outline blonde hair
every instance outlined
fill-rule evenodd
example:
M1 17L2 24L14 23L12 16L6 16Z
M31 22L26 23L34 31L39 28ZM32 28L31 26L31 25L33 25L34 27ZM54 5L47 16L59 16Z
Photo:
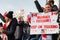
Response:
M18 18L20 21L24 21L23 18L23 16L19 16Z

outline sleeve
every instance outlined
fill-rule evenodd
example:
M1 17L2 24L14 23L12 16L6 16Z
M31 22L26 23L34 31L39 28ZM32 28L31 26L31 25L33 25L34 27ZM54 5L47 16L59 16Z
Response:
M56 10L57 12L58 8L55 4L53 8L55 12Z
M24 21L19 21L19 25L20 27L24 27Z
M18 22L13 22L10 27L9 29L5 30L4 31L5 34L9 35L14 33L16 29L17 23Z
M37 10L38 8L38 12L43 12L43 9L37 0L33 2L35 3Z
M0 13L0 18L3 22L7 22L6 21L3 15Z

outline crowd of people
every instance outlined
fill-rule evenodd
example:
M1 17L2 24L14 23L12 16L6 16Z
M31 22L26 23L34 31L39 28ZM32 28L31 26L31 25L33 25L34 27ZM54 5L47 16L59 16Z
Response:
M4 17L2 16L2 18L4 18L4 20L5 22L4 22L5 23L3 27L2 23L0 23L0 25L2 25L3 28L3 30L1 30L0 32L6 35L7 35L8 38L8 40L22 40L22 37L23 37L23 40L27 40L24 38L27 37L27 34L26 34L26 29L31 26L29 25L29 23L26 21L26 22L23 20L23 17L21 16L18 19L20 20L17 20L16 18L13 18L13 11L10 11L6 14L6 16ZM1 27L1 26L0 27ZM2 29L2 28L1 29Z
M19 16L18 19L18 20L15 18L13 18L13 13L15 12L11 11L7 12L7 14L5 16L1 15L1 12L0 15L1 20L4 22L4 26L1 21L0 26L0 35L4 35L0 37L0 40L39 40L39 37L40 39L41 35L30 35L30 25L28 21L24 21L23 18L23 16ZM57 14L59 14L59 10L60 11L56 5L54 5L54 0L49 0L46 4L44 8L42 7L41 6L38 1L39 0L35 0L34 2L38 10L38 12L42 12L49 13L47 12L57 11ZM50 34L48 35L52 35L52 40L59 40L57 39L59 35L57 34ZM60 21L60 17L58 15L58 19L57 22L59 23ZM46 35L48 34L43 34ZM33 39L34 37L35 39ZM37 38L38 39L36 39L36 38ZM59 24L59 25L60 25L60 24Z

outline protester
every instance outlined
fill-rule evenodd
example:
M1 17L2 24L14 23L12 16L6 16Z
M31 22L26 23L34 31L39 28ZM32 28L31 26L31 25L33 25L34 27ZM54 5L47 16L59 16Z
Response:
M6 22L4 17L0 12L0 19L5 23Z
M53 0L48 0L51 1L55 1Z
M50 3L48 3L45 5L45 8L42 9L42 7L41 6L39 6L39 4L37 0L35 1L35 3L39 12L45 12L45 13L51 12L51 9L52 9ZM46 34L43 34L44 36L46 36ZM43 10L43 11L40 11L40 10ZM39 36L39 39L41 36ZM32 37L34 37L33 35ZM39 8L40 7L40 8Z
M4 24L0 23L0 40L8 40L8 39L7 35L3 33L3 25Z
M25 23L24 19L23 21L23 16L21 16L17 19L19 19L19 22L18 23L20 27L21 32L22 40L27 40L28 38L28 32L27 34L28 27L30 27L29 23ZM23 30L23 34L22 32Z
M1 22L0 24L0 34L1 35L3 30L3 26ZM0 37L0 40L3 40L1 36Z
M44 10L43 8L43 12L48 12L57 11L58 9L56 5L53 7L54 3L51 3L55 1L48 1L50 2L46 4ZM38 1L36 0L35 3L36 5L38 10L40 13L39 9L42 10L41 7L42 6L37 6L38 5L39 5ZM58 34L53 34L52 36L52 40L57 40ZM52 10L52 8L53 8L53 9Z
M51 12L52 8L50 4L51 3L46 3L45 8L43 10L44 13L47 13L52 12L52 10ZM50 36L51 38L51 40L52 40L52 35L50 34L43 34L41 35L45 37ZM46 40L47 40L47 39L46 38Z
M51 4L52 10L53 11L58 11L58 8L55 4L54 6L54 1L47 1ZM58 34L52 34L52 40L57 40L58 36Z
M14 39L18 40L22 40L23 32L24 22L21 15L20 17L19 15L18 20L18 25L16 29L15 36L17 37Z
M47 1L51 4L52 10L53 11L57 11L58 9L58 8L55 4L54 6L54 1Z
M38 1L39 0L35 0L34 2L38 10L38 12L43 12L43 9L45 8L41 7L41 6ZM51 10L53 11L57 11L58 9L58 8L55 4L54 6L54 1L51 1L51 0L47 2L48 4L49 2L52 8Z
M51 3L47 3L45 6L45 9L44 7L43 12L47 12L45 13L50 12L51 12L52 8L50 4Z
M37 0L34 1L34 2L36 6L36 7L38 10L38 12L43 12L43 7L41 7L41 6Z
M4 31L4 33L8 36L8 40L15 40L15 38L14 34L16 29L17 23L17 22L16 18L13 18L13 11L9 11L6 16L5 19L7 23L6 24L7 27Z
M13 11L10 11L4 16L0 13L0 17L2 21L3 21L5 24L4 24L4 27L3 26L2 23L0 23L1 26L0 27L0 33L2 33L0 34L1 35L1 34L4 34L6 36L7 39L6 40L30 40L30 39L28 39L30 35L29 34L30 34L30 29L29 29L30 27L29 23L26 21L23 20L24 18L23 17L24 17L23 14L24 14L24 10L21 10L21 15L19 14L18 15L20 15L18 18L18 23L16 18L13 18ZM38 0L36 0L34 2L39 12L44 12L44 13L52 12L52 11L57 11L58 10L58 7L56 5L54 5L54 0L49 0L46 4L44 8L43 7L41 7L41 5L39 4ZM31 40L39 40L37 38L41 38L40 36L42 35L40 35L36 38L36 35L33 35L31 36L32 39ZM58 34L54 34L52 35L52 40L57 40ZM4 39L2 37L0 37L0 40ZM30 22L31 18L29 18L29 22ZM48 35L44 34L45 37ZM51 34L49 34L51 36ZM4 28L4 30L3 29ZM7 37L8 36L8 38ZM1 27L2 26L2 27ZM7 35L7 36L6 36Z

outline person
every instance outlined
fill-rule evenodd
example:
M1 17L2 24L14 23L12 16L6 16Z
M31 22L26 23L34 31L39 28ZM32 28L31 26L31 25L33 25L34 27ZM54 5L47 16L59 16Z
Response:
M0 19L5 23L6 22L4 17L0 12Z
M3 33L3 29L4 31L2 21L0 24L0 40L8 40L8 39L7 35Z
M51 3L46 3L45 8L44 7L43 12L48 13L46 12L51 12L52 8L50 4Z
M53 0L48 0L51 1L55 1Z
M52 8L50 3L46 3L45 8L43 10L44 13L47 13L52 12ZM51 38L51 40L52 40L52 35L50 34L44 34L41 36L45 37L50 36Z
M6 15L5 19L7 23L6 22L6 26L7 28L2 32L4 33L8 36L8 40L15 40L15 38L14 34L16 29L17 23L17 22L16 18L13 18L13 11L9 11Z
M52 12L52 8L50 3L48 3L45 5L45 9L44 7L43 12L48 13L48 12ZM52 34L52 40L57 40L58 34ZM40 4L38 4L36 2L39 2L36 0L35 3L35 4L37 4L36 6Z
M3 26L1 22L0 25L0 34L1 36L1 34L3 30ZM2 37L0 36L0 39L1 40L2 40Z
M24 22L21 15L20 17L19 15L18 20L18 25L16 29L15 36L17 37L14 39L18 40L22 40L23 32Z
M52 12L52 8L50 3L48 3L45 5L44 12ZM52 34L52 40L57 40L58 34Z
M36 7L38 10L38 12L43 12L44 8L42 7L41 6L38 1L39 0L35 0L34 2L36 6ZM51 0L47 2L48 4L49 2L52 8L51 10L53 11L57 11L58 9L58 8L55 4L54 6L54 1L51 1Z
M58 8L55 4L54 6L54 1L47 1L51 4L52 10L53 11L57 11L58 9Z
M3 25L4 24L0 23L0 33L4 32L3 31Z
M28 27L30 27L29 23L24 21L23 18L23 16L19 16L18 20L19 18L18 24L20 27L20 33L22 34L19 34L20 38L20 40L21 40L22 37L22 40L26 40L30 38L28 38L29 36L29 32Z
M39 12L43 12L43 9L37 0L34 1L34 2L38 11Z

